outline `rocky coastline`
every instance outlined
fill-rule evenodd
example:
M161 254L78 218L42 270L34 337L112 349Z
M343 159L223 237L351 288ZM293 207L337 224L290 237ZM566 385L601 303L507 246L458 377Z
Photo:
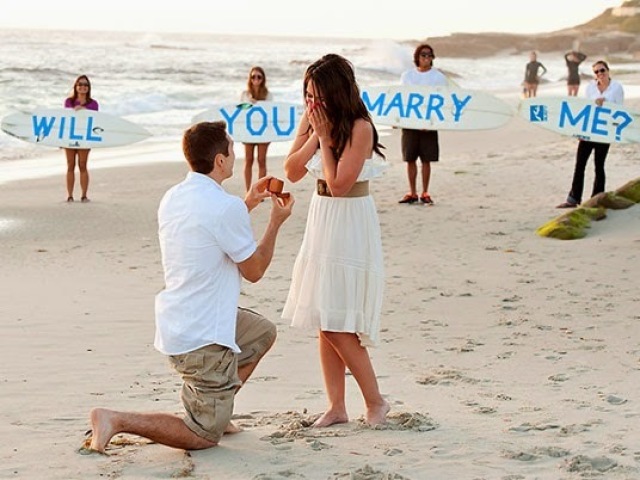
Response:
M516 55L520 56L534 50L540 53L565 52L575 48L585 53L590 57L596 57L615 58L617 62L626 61L638 61L640 57L640 34L614 31L585 32L579 29L572 29L563 31L540 34L480 33L455 33L447 36L433 37L406 42L415 45L425 40L432 45L440 57L469 58L477 58L501 55Z

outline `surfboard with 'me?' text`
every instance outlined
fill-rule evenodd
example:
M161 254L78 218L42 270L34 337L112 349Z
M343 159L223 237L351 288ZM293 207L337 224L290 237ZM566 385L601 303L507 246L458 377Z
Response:
M604 102L602 106L598 106L594 100L577 97L533 97L521 101L518 111L521 117L532 124L565 136L601 143L632 143L640 141L640 113L624 106L609 102Z

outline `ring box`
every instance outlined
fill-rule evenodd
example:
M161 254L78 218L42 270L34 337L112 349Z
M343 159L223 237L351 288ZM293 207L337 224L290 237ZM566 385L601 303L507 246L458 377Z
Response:
M283 192L284 183L282 180L275 178L271 178L268 183L267 188L268 191L274 194L280 198L288 198L291 194L287 192Z
M267 186L267 190L272 193L277 194L282 193L284 185L284 183L282 180L275 178L271 178Z

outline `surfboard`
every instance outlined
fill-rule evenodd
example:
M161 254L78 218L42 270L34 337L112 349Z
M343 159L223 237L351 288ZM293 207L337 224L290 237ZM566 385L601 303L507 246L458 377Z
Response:
M498 128L507 123L515 114L515 110L507 103L489 93L450 86L397 85L393 86L364 87L361 92L361 96L375 123L390 126L409 129L452 130L478 130Z
M565 136L602 143L632 143L640 141L640 112L607 101L601 106L597 106L593 100L577 97L566 97L533 97L521 101L518 111L521 117L532 124Z
M235 141L245 143L262 143L288 141L293 139L305 107L303 105L284 102L259 101L254 104L250 103L225 103L217 104L191 118L193 124L203 121L217 121L222 120L227 123L227 130Z
M79 149L112 147L130 144L141 141L151 136L150 132L138 125L122 118L102 112L90 110L77 110L61 108L48 109L42 108L29 112L13 113L3 118L0 127L5 133L30 143L47 146Z

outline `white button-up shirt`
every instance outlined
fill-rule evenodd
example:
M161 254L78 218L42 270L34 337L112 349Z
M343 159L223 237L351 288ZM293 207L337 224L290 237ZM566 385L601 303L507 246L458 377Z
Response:
M165 289L157 295L155 304L156 322L155 348L167 355L181 354L212 344L224 345L236 352L240 351L235 340L237 310L242 278L237 265L251 256L257 249L246 204L238 197L228 194L221 186L208 176L190 171L185 180L168 190L161 201L158 211L159 239L165 276Z
M585 94L587 98L595 100L599 98L604 98L606 101L622 105L624 101L624 91L622 85L618 82L614 80L610 80L609 86L602 92L598 89L597 82L594 80L588 84Z

